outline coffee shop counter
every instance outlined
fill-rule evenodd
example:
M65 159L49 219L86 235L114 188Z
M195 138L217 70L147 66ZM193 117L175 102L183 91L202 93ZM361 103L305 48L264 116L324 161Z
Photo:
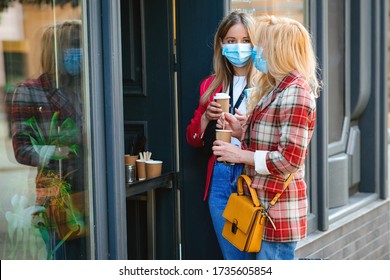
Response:
M126 183L126 197L129 197L142 193L152 190L162 188L166 188L168 189L173 187L173 181L175 178L175 174L176 173L172 172L171 173L167 173L163 174L162 175L155 178L142 180L140 181L136 181L132 183Z

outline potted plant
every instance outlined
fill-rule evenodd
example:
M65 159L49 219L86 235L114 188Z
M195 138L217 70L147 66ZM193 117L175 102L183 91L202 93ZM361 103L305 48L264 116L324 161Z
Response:
M72 187L67 179L74 171L62 175L61 164L62 160L66 160L74 156L78 156L77 152L80 146L75 142L79 137L79 129L76 123L70 118L66 119L59 125L59 112L55 112L52 116L48 133L45 134L34 116L22 123L30 129L22 134L28 136L34 150L38 155L40 159L36 180L37 204L46 207L46 212L45 214L48 221L48 227L53 221L59 238L63 240L71 239L84 236L87 228L84 221L85 214L83 210L84 200L84 192L80 192L72 193ZM55 171L45 168L49 161L57 161L59 168Z

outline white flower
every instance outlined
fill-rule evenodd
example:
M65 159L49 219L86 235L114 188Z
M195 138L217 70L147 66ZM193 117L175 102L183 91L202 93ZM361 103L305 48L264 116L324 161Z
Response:
M12 241L15 230L20 231L26 231L30 229L32 224L31 222L33 213L40 212L45 210L45 208L41 206L35 206L35 205L27 207L28 201L26 197L21 195L16 194L12 197L11 201L12 209L14 211L8 211L5 213L5 217L8 223L8 234Z

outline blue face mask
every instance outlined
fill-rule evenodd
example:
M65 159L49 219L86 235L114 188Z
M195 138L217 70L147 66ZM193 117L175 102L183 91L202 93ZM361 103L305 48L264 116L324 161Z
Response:
M70 48L64 50L64 65L65 69L69 74L73 76L79 74L81 70L83 57L83 49L81 48Z
M235 66L238 67L242 67L246 65L249 60L251 56L252 49L251 44L247 43L239 43L235 44L223 44L222 47L222 55L226 57L229 61L231 63Z
M258 48L255 46L252 51L252 58L254 62L254 66L261 72L265 73L265 75L268 71L267 66L267 61L263 59L263 55L262 57L263 52L263 48L259 48L259 52L258 51L257 52Z

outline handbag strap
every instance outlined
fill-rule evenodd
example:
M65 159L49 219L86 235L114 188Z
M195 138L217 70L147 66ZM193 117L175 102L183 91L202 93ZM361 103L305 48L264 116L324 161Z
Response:
M252 187L251 186L252 180L247 175L243 174L242 174L238 177L237 184L237 191L238 195L243 195L243 188L242 184L244 179L246 183L250 192L252 200L255 206L258 207L260 204L257 194L256 190ZM291 173L284 183L283 189L281 193L277 193L270 203L267 209L267 213L269 209L269 208L274 206L281 195L285 190L291 181L295 173Z
M252 187L251 188L251 184L252 180L247 175L243 174L242 174L238 177L237 184L237 191L238 195L243 195L243 181L244 179L246 183L250 192L252 200L255 206L259 208L260 204L257 194L256 190Z
M287 179L286 180L284 184L284 186L282 192L276 194L275 196L269 204L267 211L268 211L269 208L274 206L281 195L285 190L289 184L292 179L294 175L294 173L291 173Z

